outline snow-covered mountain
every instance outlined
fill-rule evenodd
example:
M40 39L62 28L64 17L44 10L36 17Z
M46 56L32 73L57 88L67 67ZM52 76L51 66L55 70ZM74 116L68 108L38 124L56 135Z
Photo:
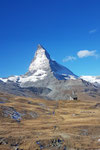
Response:
M57 63L56 61L52 60L48 52L40 45L38 45L38 48L32 61L30 64L28 71L28 72L23 75L17 76L11 76L7 78L0 78L0 91L22 96L26 96L31 97L39 96L43 98L55 100L72 100L75 98L76 100L76 92L74 91L77 91L77 95L82 96L80 95L85 95L86 97L91 96L92 96L93 99L97 93L98 89L95 89L94 85L80 78L72 72L67 68Z
M24 86L25 83L30 82L36 82L40 80L44 80L47 76L51 74L54 75L55 78L59 80L61 80L73 79L79 78L74 74L67 68L59 64L55 61L53 61L50 57L50 56L46 50L40 45L38 45L38 48L32 61L29 67L29 68L28 72L24 75L20 76L14 76L6 78L0 78L3 82L6 82L11 81L16 82L20 84L20 86Z
M100 76L81 76L80 78L93 84L97 86L100 86Z

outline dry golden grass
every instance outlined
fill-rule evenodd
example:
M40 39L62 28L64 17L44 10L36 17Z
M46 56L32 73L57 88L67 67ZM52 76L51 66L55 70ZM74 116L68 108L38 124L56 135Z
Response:
M36 99L20 97L16 97L14 96L1 94L0 97L4 97L9 100L5 103L1 103L0 106L0 140L2 140L5 142L0 142L0 150L12 150L15 148L13 144L18 143L18 145L19 149L28 150L37 150L42 149L39 147L41 146L36 143L36 141L41 141L43 145L48 145L51 141L52 140L60 138L63 142L62 147L58 148L57 146L54 147L49 145L49 147L44 146L43 150L49 149L50 150L54 150L59 149L63 150L65 145L71 150L72 148L75 150L99 150L100 148L100 142L97 140L100 139L100 108L93 107L95 106L97 102L91 101L51 101L40 99ZM3 114L2 106L11 107L13 107L16 111L21 113L22 114L24 113L20 122L18 122L10 117L11 116L5 117ZM36 118L31 118L33 117L29 114L33 112L37 114Z

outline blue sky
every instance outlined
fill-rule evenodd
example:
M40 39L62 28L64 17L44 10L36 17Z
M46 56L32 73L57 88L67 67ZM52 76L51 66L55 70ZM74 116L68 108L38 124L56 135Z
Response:
M28 67L34 55L38 43L42 44L47 50L50 53L51 57L61 64L66 66L76 74L80 76L81 75L100 75L100 0L41 0L4 0L0 2L0 77L4 77L12 75L18 75L23 74L28 71Z

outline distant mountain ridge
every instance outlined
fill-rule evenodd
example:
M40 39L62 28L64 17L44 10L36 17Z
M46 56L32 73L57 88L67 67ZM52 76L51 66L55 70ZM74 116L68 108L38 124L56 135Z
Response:
M93 84L97 86L100 86L100 76L81 76L80 78Z

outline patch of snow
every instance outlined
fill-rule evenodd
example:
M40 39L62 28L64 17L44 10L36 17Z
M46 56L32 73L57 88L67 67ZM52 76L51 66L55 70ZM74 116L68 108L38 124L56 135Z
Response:
M87 81L91 83L96 83L100 84L100 76L81 76L80 78Z
M35 56L32 62L29 67L29 71L32 72L35 70L42 69L44 70L48 68L49 64L49 58L50 60L49 56L50 57L49 55L44 48L40 47L39 47L35 54Z
M76 80L76 77L72 75L69 75L70 79L75 80Z
M8 78L0 78L1 81L6 82L8 81Z
M0 78L0 80L6 83L6 82L11 81L15 82L16 84L17 80L18 82L19 76L11 76L7 78Z
M42 70L37 70L35 73L30 76L22 77L19 78L19 82L21 83L30 82L35 82L39 80L42 80L47 76L46 71Z
M12 77L8 77L8 80L15 82L17 82L17 81L19 78L19 76L10 76Z

